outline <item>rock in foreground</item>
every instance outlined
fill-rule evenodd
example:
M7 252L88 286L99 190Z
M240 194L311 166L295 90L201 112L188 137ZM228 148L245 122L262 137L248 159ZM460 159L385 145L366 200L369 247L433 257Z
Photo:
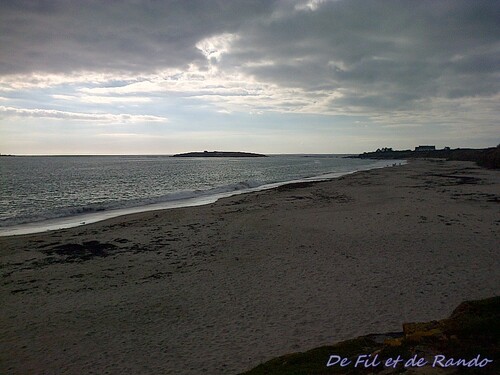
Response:
M261 375L265 374L280 375L345 374L394 374L398 373L409 374L500 374L499 356L500 318L500 296L483 300L463 302L457 307L449 318L425 323L403 323L403 332L396 333L369 335L327 346L314 349L304 353L295 353L273 359L241 375Z

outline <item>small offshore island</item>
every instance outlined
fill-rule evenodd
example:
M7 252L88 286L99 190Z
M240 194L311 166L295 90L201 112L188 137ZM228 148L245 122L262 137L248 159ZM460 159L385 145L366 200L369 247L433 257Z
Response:
M193 152L177 154L173 155L173 157L267 157L266 155L254 153L242 152L235 152L213 151L204 151L202 152Z

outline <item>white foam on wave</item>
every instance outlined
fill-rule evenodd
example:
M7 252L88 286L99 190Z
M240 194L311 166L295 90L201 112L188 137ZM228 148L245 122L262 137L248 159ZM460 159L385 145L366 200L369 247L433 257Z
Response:
M176 208L179 201L190 202L205 201L205 197L209 197L224 193L233 193L242 190L246 190L264 185L264 182L256 180L249 180L240 182L202 190L197 190L174 192L159 196L118 201L109 201L101 203L93 203L83 206L73 206L61 208L48 212L38 213L38 216L21 216L0 221L0 233L3 227L7 227L18 226L24 224L34 224L37 222L42 222L51 221L59 219L63 220L70 217L79 217L94 216L95 214L102 215L106 212L110 211L114 212L152 206L159 204L166 204L170 207L170 201Z

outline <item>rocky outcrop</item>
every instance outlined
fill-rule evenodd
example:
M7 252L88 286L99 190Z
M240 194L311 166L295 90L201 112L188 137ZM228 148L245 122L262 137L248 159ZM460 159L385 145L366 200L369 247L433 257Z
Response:
M422 151L400 150L384 149L374 152L366 152L356 156L352 156L352 158L372 159L401 159L424 158L442 158L447 160L464 161L472 161L483 167L494 169L500 168L500 144L496 147L481 149L454 149L432 150Z
M330 374L446 374L478 374L491 375L500 373L499 357L500 319L500 296L483 300L465 302L459 305L447 319L422 323L403 323L403 332L369 335L346 341L330 346L320 347L304 353L295 353L276 358L258 366L242 375L297 375Z

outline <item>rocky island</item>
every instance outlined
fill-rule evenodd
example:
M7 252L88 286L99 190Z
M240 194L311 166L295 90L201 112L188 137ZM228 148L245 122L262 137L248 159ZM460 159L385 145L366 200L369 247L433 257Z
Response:
M254 153L242 152L234 152L212 151L204 151L202 152L193 152L177 154L173 155L173 157L267 157L266 155Z

